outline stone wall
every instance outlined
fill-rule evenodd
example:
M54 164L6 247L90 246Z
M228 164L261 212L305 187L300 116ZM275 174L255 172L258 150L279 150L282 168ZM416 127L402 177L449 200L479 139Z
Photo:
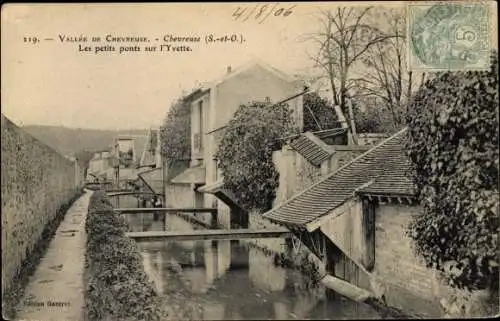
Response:
M374 133L360 133L362 134L358 134L357 141L359 145L366 146L374 146L390 136L390 135L386 134Z
M58 209L72 198L81 186L82 178L77 179L77 173L81 172L75 163L34 138L2 115L1 120L1 164L2 228L2 295L11 285L11 281L18 273L22 263L32 251L39 240L46 224L53 219Z
M411 313L434 316L440 316L442 311L439 303L441 298L448 297L453 291L440 281L436 271L426 268L424 262L414 252L412 248L411 239L405 234L406 228L412 216L420 213L420 207L382 204L376 208L375 229L375 263L373 271L385 289L385 295L388 304L402 309Z
M166 207L172 208L176 208L193 207L195 202L194 196L194 192L190 184L172 184L170 183L166 185Z
M323 274L325 270L325 266L323 262L296 238L294 236L294 245L287 245L286 239L279 238L257 239L246 239L241 241L246 242L266 250L283 257L292 262L295 267L298 268L306 261L315 265L317 268L316 272ZM261 213L255 212L251 212L249 215L249 228L254 229L282 229L283 227L270 221L270 220L263 218Z

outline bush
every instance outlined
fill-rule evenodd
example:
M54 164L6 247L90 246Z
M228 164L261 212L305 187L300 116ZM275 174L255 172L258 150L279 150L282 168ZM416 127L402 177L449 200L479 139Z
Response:
M303 103L304 125L304 132L309 131L316 131L340 127L340 123L337 116L333 106L325 99L320 96L315 92L311 92L304 95ZM318 127L318 123L319 125L321 128Z
M291 113L286 104L274 105L270 106L265 103L255 103L248 105L242 105L236 112L233 118L228 123L216 154L224 179L225 187L232 191L242 206L249 211L256 209L265 211L271 207L279 181L279 175L272 160L272 152L281 148L283 143L280 138L299 132L293 125Z
M418 91L409 107L411 113L407 121L409 125L407 148L415 173L415 181L424 213L413 220L410 225L409 234L414 240L416 251L423 256L428 266L441 270L451 286L472 290L489 288L498 289L498 235L499 231L498 204L498 171L499 161L498 138L498 63L495 58L490 71L448 72L437 74L435 78L428 81L422 89Z
M160 129L161 149L162 156L170 163L175 160L179 160L190 159L191 155L191 133L190 106L181 99L173 103Z
M86 257L86 273L87 277L86 300L87 316L89 320L159 320L161 314L157 299L157 294L143 269L142 258L134 241L125 236L127 226L126 222L115 214L111 205L103 191L98 191L91 196L87 218L85 227L88 235Z

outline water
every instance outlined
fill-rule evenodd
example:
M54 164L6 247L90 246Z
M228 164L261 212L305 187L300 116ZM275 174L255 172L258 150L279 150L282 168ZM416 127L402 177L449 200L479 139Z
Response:
M267 256L260 250L249 246L247 241L239 240L219 240L215 241L166 241L138 243L143 258L146 272L157 288L172 320L194 319L199 320L282 319L381 319L380 315L368 305L356 303L340 296L326 298L325 289L321 285L313 286L311 280L297 271L290 268L284 268L276 265L273 257ZM157 222L153 218L153 214L127 215L132 231L175 230L192 230L197 228L181 218L173 215L167 215L165 223L161 217Z

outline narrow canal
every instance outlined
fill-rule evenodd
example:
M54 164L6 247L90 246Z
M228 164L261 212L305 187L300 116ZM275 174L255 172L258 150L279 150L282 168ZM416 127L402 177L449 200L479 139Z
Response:
M380 315L368 305L360 304L339 296L332 297L325 295L325 288L320 285L313 285L310 279L294 269L277 266L272 256L268 256L257 248L249 246L247 241L239 240L230 240L205 241L174 241L142 242L138 243L143 260L146 272L157 288L172 320L191 320L286 319L381 319ZM175 215L167 215L166 220L161 219L155 220L154 214L126 215L131 231L152 231L167 230L186 231L200 228ZM126 206L122 200L119 207L135 207L136 203Z

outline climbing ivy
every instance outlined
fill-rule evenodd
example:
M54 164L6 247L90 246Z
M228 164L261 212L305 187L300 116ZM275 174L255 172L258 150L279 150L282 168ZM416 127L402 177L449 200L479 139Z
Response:
M279 175L272 160L272 152L282 147L282 142L279 138L299 132L293 122L290 110L286 104L271 105L264 103L256 102L251 104L240 106L233 118L228 123L216 154L220 168L223 173L225 187L232 191L242 206L248 210L256 209L265 211L270 208L275 195L275 190L279 184Z
M162 156L165 158L168 164L175 160L190 159L191 155L190 116L190 107L186 102L181 99L179 99L172 104L164 121L160 129L161 149Z
M490 71L445 72L437 74L417 93L409 106L407 148L413 167L415 180L423 210L423 214L414 218L409 227L409 234L414 241L416 251L423 256L428 266L436 268L444 273L445 277L453 287L470 289L498 288L498 239L499 227L498 206L499 202L498 185L499 152L498 145L498 62L495 55Z

